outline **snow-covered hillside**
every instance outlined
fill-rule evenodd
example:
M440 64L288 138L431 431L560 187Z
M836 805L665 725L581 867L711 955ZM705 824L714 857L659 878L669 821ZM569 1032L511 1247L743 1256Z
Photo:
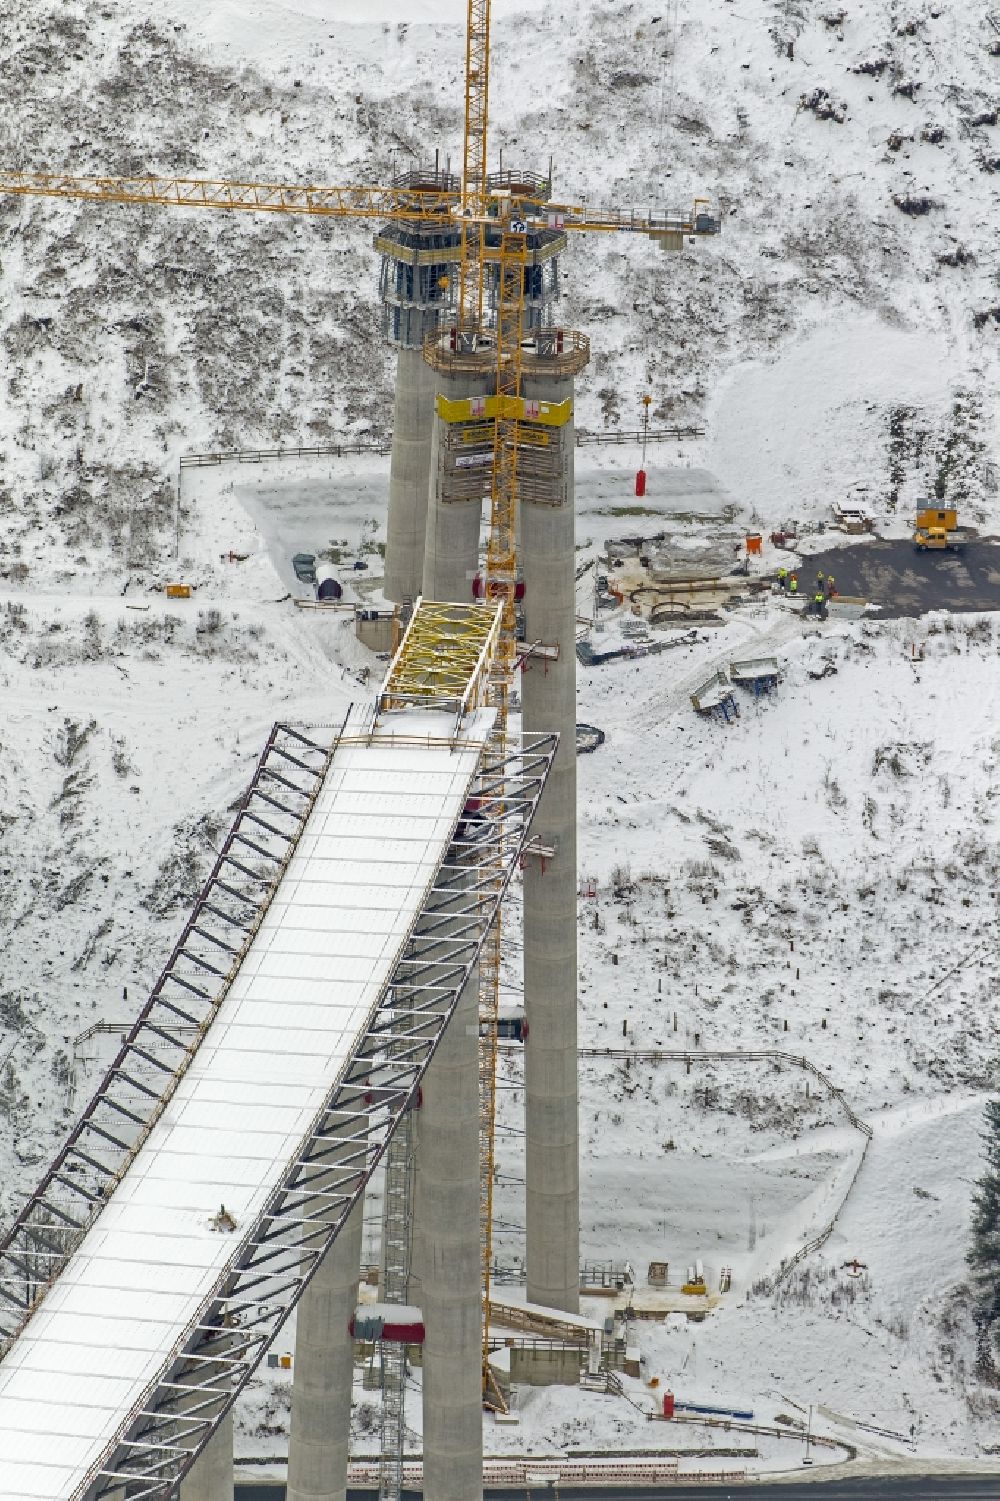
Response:
M766 605L684 651L579 671L580 718L606 729L606 745L580 761L581 1035L587 1048L646 1050L638 1060L595 1056L581 1059L585 1254L633 1258L642 1275L651 1259L732 1267L738 1294L693 1337L674 1319L670 1337L637 1326L650 1371L709 1400L749 1400L768 1409L770 1387L900 1433L913 1430L925 1452L973 1453L992 1444L997 1410L979 1384L962 1264L983 1094L1000 1080L1000 957L995 939L1000 880L997 794L998 638L995 616L833 626L790 638L782 610ZM876 1129L872 1149L831 1240L773 1299L761 1289L781 1260L828 1223L842 1198L857 1144L835 1100L791 1062L697 1058L725 1050L772 1050L816 1063ZM745 698L734 726L694 716L687 694L716 664L776 649L784 676L773 698ZM517 1186L499 1189L496 1212L506 1224L517 1224ZM854 1256L869 1267L861 1299L839 1268ZM512 1137L502 1150L503 1173L520 1176L520 1144ZM518 1122L517 1090L502 1096L508 1123ZM688 1048L695 1065L649 1055ZM508 1255L520 1254L517 1234L499 1237ZM518 1059L510 1060L510 1084L521 1081Z
M838 1107L790 1067L583 1060L585 1254L733 1265L734 1298L704 1325L642 1332L648 1374L770 1413L809 1402L912 1438L925 1453L971 1454L995 1444L996 1395L979 1384L961 1262L981 1098L998 1080L997 628L993 618L802 628L775 606L759 606L686 650L580 673L580 716L607 731L606 745L581 763L581 871L597 892L581 902L581 1042L587 1047L774 1049L810 1057L875 1128L872 1149L832 1240L774 1296L763 1288L779 1262L828 1219L857 1145ZM0 335L6 355L0 429L0 682L4 691L0 1007L0 1221L29 1189L107 1053L108 1031L132 1014L161 966L272 719L340 714L368 658L347 627L292 610L288 555L302 545L374 549L384 533L387 462L372 460L268 471L187 472L177 506L178 457L191 450L384 434L391 425L392 356L379 342L372 226L0 197ZM994 219L1000 168L1000 41L973 0L669 0L545 9L506 0L495 7L494 150L536 169L553 157L557 198L629 207L681 205L704 193L720 207L724 234L671 257L633 238L579 238L565 258L560 321L590 333L594 358L579 387L579 425L636 427L647 390L656 422L704 422L702 443L651 450L649 497L637 528L659 527L670 464L691 469L674 491L711 494L715 513L772 527L851 497L901 531L917 497L936 489L984 528L999 527L1000 301ZM362 25L346 0L195 4L193 0L0 0L0 160L13 169L373 184L460 144L463 7L454 0L376 0ZM594 1394L533 1393L513 1443L655 1443L662 1431ZM778 653L780 691L727 728L694 719L687 695L710 665L752 648ZM580 545L631 517L633 454L623 448L581 463ZM506 1057L499 1251L519 1255L519 1059ZM271 1383L247 1406L242 1444L252 1452L285 1421ZM839 1263L856 1255L869 1265L863 1290L846 1295ZM179 573L198 587L194 600L165 604L159 586Z
M974 0L861 0L825 8L792 0L680 0L528 10L509 0L495 14L494 150L538 168L553 158L557 196L639 207L714 198L725 220L722 238L671 257L631 238L579 237L565 259L561 318L590 332L595 353L579 399L583 424L636 426L641 392L654 394L653 418L689 421L711 414L725 478L768 515L795 509L816 481L895 502L934 480L983 509L994 504L999 296L991 222L1000 156L998 40ZM182 450L385 431L391 422L391 358L379 342L371 226L223 213L30 201L0 198L1 333L7 357L7 398L0 420L8 566L38 567L38 545L99 572L110 559L155 557L170 531L169 488ZM455 0L405 9L385 3L364 26L341 0L206 7L187 0L86 0L26 7L3 0L6 104L0 107L0 156L17 169L219 176L258 181L370 182L459 146L463 8ZM849 343L847 369L837 330L860 309L895 331L889 346L876 325ZM813 464L853 430L865 435L834 473Z

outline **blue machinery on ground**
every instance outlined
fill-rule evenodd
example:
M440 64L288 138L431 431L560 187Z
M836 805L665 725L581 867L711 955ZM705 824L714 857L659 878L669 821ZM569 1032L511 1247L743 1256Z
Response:
M721 719L728 723L739 718L739 709L733 689L734 684L751 690L756 700L768 695L776 688L779 681L779 671L776 657L762 658L731 662L727 668L717 670L691 693L691 701L694 708L700 715Z

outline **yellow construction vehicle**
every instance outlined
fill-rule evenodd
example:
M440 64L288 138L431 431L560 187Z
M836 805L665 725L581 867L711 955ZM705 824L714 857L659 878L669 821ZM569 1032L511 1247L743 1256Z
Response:
M917 513L913 542L917 551L956 550L967 544L971 534L958 526L956 508L922 508Z

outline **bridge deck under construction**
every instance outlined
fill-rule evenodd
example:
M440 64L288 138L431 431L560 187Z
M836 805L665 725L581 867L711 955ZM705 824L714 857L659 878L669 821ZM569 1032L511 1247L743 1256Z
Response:
M504 870L482 864L462 816L474 787L478 843L490 800L488 749L494 713L466 696L457 714L454 695L437 706L352 710L331 745L306 817L197 1046L187 1045L165 1086L156 1082L150 1022L145 1076L118 1069L138 1087L152 1074L163 1097L117 1178L96 1191L97 1210L46 1280L28 1249L48 1245L35 1219L34 1238L5 1243L1 1273L8 1290L22 1272L32 1287L0 1363L0 1496L27 1501L81 1501L117 1493L130 1476L129 1496L165 1496L208 1436L293 1305L314 1258L320 1258L361 1189L433 1050L485 934L551 761L552 745L543 746L519 792L501 774L494 847L503 853ZM443 885L448 937L423 951L433 970L439 1004L414 1022L410 1049L394 1041L414 1002L405 998ZM455 885L447 882L448 863L460 865L467 939L455 919ZM333 1141L360 1143L347 1167L330 1147ZM39 1202L58 1212L58 1173ZM503 821L520 804L519 833L505 835Z

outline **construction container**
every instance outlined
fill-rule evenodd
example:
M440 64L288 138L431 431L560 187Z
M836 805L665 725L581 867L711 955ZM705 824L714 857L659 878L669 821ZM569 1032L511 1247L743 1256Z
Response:
M662 1404L662 1414L665 1419L671 1419L674 1415L675 1401L674 1394L669 1391L663 1393Z
M714 1417L732 1418L744 1421L753 1421L754 1415L753 1409L732 1409L712 1404L689 1402L675 1402L675 1408L677 1412L689 1412Z
M762 550L762 534L747 534L745 538L746 551L748 555L760 555Z
M946 531L955 531L958 525L956 508L922 508L917 511L916 526L917 530L924 529L942 528Z
M412 1345L423 1344L425 1331L421 1310L416 1306L375 1303L358 1307L349 1324L349 1331L353 1338L364 1341L381 1341Z
M190 585L186 584L175 583L165 585L165 591L166 597L174 599L186 599L191 597L192 590Z
M355 634L357 639L375 653L393 653L398 645L398 632L399 628L398 611L393 609L381 610L373 608L358 608L355 612Z

